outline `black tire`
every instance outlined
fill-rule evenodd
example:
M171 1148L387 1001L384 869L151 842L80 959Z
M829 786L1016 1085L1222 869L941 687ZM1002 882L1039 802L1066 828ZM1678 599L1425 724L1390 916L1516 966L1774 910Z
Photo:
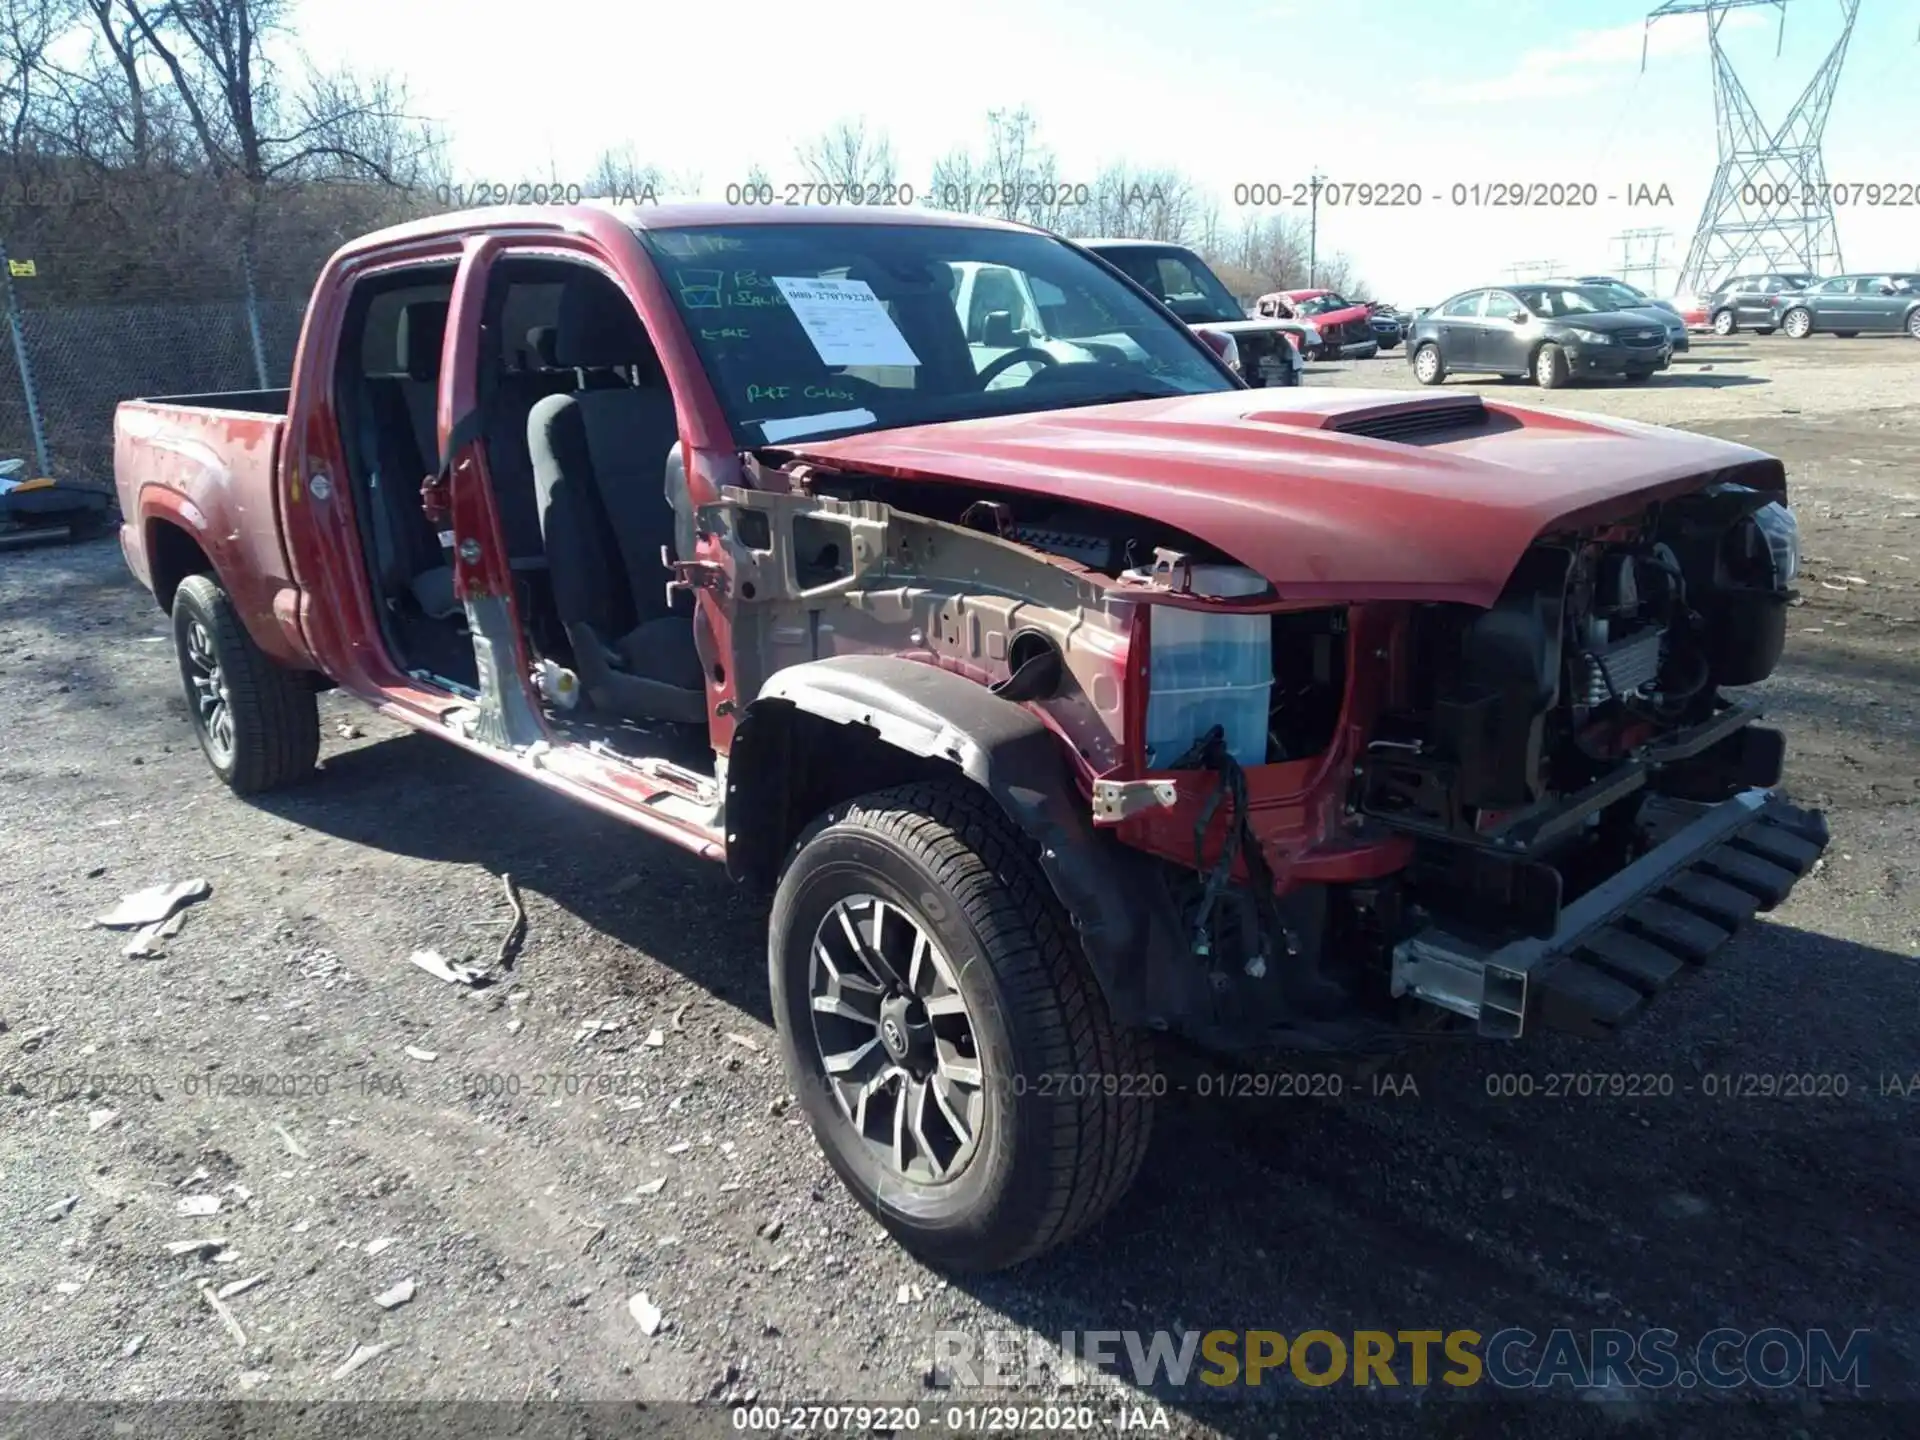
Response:
M1649 381L1654 371L1633 371L1626 373L1624 378L1631 383L1643 383Z
M1535 383L1542 389L1564 388L1570 381L1570 367L1564 351L1560 346L1549 341L1537 350L1531 370Z
M248 635L224 590L207 575L192 575L181 581L173 600L172 618L177 660L195 734L212 769L236 794L254 795L295 783L312 773L319 751L318 701L311 686L267 657ZM195 648L209 651L217 667L211 674L195 662ZM210 689L225 709L225 725L217 723L218 705L210 716ZM198 645L196 625L207 643Z
M1814 333L1812 313L1801 306L1790 310L1782 317L1781 328L1789 337L1797 340L1807 338Z
M1832 333L1838 338L1856 338L1860 332L1856 330L1837 330Z
M1712 328L1715 334L1722 337L1730 336L1737 333L1738 328L1736 316L1731 310L1722 310L1715 313L1712 318Z
M859 1202L912 1253L943 1269L985 1271L1009 1267L1066 1242L1102 1216L1130 1186L1148 1146L1154 1093L1164 1087L1152 1067L1147 1036L1115 1027L1071 925L1025 840L986 793L963 781L927 781L881 791L844 803L817 820L797 841L774 897L768 952L774 1016L788 1075L826 1158ZM813 997L815 939L837 905L867 895L905 913L942 951L957 982L981 1075L980 1120L970 1161L945 1182L925 1183L906 1175L860 1136L829 1082Z
M1763 327L1755 327L1754 334L1763 336L1773 334L1776 327L1770 326Z
M1447 376L1447 367L1437 344L1431 341L1420 344L1408 357L1417 380L1426 385L1438 385L1444 383ZM1426 359L1431 356L1430 366Z

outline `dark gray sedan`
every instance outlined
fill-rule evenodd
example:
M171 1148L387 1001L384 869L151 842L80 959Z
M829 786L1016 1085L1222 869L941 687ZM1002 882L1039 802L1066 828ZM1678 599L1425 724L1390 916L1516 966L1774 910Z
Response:
M1774 301L1783 294L1799 292L1819 284L1819 276L1804 272L1768 272L1736 276L1721 283L1709 296L1705 304L1709 323L1717 336L1730 336L1744 326L1762 334L1772 333L1777 317Z
M1617 311L1606 294L1573 285L1525 284L1461 292L1413 322L1406 344L1414 375L1422 384L1439 384L1451 373L1490 373L1532 378L1542 388L1558 388L1577 378L1618 377L1641 382L1670 364L1671 348L1666 328L1642 315Z
M1906 333L1920 340L1920 275L1904 271L1837 276L1821 281L1806 290L1778 295L1773 302L1779 328L1795 340L1824 331L1846 339L1862 333Z

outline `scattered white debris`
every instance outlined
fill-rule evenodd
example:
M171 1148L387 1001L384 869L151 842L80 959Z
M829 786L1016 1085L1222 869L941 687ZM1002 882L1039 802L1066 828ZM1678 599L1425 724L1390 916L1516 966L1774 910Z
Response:
M385 1310L392 1310L409 1302L415 1294L416 1286L413 1278L408 1278L375 1296L375 1303Z
M210 1179L210 1172L204 1167L199 1167L189 1176L177 1183L177 1188L181 1188Z
M164 920L142 927L123 949L123 955L129 958L144 958L157 955L163 942L176 936L184 925L187 912L183 909Z
M473 986L485 980L486 972L483 968L469 965L454 965L433 949L419 949L411 952L409 959L413 964L442 981Z
M309 1231L312 1224L311 1219L303 1219L293 1224L290 1228L292 1233L297 1234L303 1234Z
M251 1200L253 1193L250 1188L240 1182L236 1182L224 1187L223 1193L232 1194L238 1204L245 1205Z
M508 1021L507 1028L510 1034L517 1034L523 1026L524 1022L518 1018Z
M762 1047L759 1042L748 1036L735 1032L726 1032L723 1038L754 1053L761 1053Z
M658 1333L663 1322L663 1313L649 1298L645 1292L636 1293L630 1300L628 1309L645 1334L650 1337Z
M650 1030L643 1042L647 1048L662 1048L665 1043L665 1032L657 1027Z
M665 1153L669 1155L677 1155L685 1153L692 1148L691 1142L681 1141L667 1146Z
M424 1062L431 1062L437 1060L438 1056L437 1052L424 1049L417 1046L409 1045L404 1048L404 1053L414 1060Z
M247 1370L239 1373L236 1378L238 1383L243 1390L252 1390L265 1383L271 1378L271 1372L262 1370Z
M220 1212L223 1200L217 1195L203 1195L184 1196L176 1202L176 1213L183 1217L208 1217Z
M19 1049L24 1053L30 1053L39 1049L43 1043L55 1033L55 1027L51 1024L42 1024L23 1032L19 1039Z
M900 1305L907 1305L912 1301L911 1285L903 1283L898 1288L896 1296L896 1303Z
M169 1254L176 1257L203 1254L210 1251L220 1251L228 1244L224 1239L210 1238L208 1239L186 1240L169 1242L166 1248Z
M95 919L98 926L113 929L139 929L165 921L183 906L207 899L211 893L211 885L203 877L170 884L162 883L127 895L111 910Z
M65 1218L74 1208L78 1204L79 1195L71 1195L49 1205L42 1213L44 1219L50 1221L58 1221Z
M368 1256L378 1256L397 1241L395 1237L380 1237L366 1243L363 1247L363 1253Z
M119 1111L109 1108L90 1111L88 1115L88 1128L90 1133L94 1133L115 1123L119 1117Z
M216 1294L217 1298L223 1300L242 1294L262 1283L268 1278L270 1272L263 1271L247 1277L229 1282L219 1288Z
M55 1290L62 1295L72 1296L80 1292L83 1287L83 1282L67 1281L56 1284Z
M290 1153L296 1157L304 1159L309 1158L309 1154L284 1125L276 1123L273 1127Z
M381 1342L371 1345L356 1345L346 1361L333 1372L331 1378L337 1381L345 1378L366 1365L393 1347L394 1342Z
M674 1012L671 1018L671 1028L677 1032L683 1031L682 1017L690 1006L691 1001L680 1005Z
M641 1198L660 1194L666 1183L666 1177L661 1176L640 1185L629 1195L614 1203L624 1205L637 1204Z
M361 727L345 717L336 721L335 732L342 739L352 739L363 738L364 732Z
M125 1344L120 1352L120 1358L124 1360L134 1358L144 1346L146 1338L145 1333L134 1336Z
M198 1286L199 1292L222 1321L239 1346L244 1349L249 1342L246 1333L230 1310L206 1281L199 1281Z

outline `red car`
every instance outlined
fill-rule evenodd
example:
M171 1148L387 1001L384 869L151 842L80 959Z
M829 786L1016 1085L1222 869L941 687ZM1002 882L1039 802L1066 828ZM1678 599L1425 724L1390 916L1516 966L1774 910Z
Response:
M1725 689L1763 680L1780 656L1798 549L1780 461L1730 441L1457 394L1249 388L1173 315L1092 257L1044 232L944 212L587 206L464 211L373 234L340 249L318 278L288 390L127 401L115 417L116 472L128 565L171 615L184 697L209 764L241 796L306 779L320 748L315 692L338 685L392 717L772 890L766 982L789 1082L836 1172L898 1238L937 1264L973 1269L1017 1263L1083 1231L1129 1187L1167 1085L1156 1034L1230 1058L1281 1047L1373 1052L1438 1034L1507 1039L1545 1027L1606 1035L1792 887L1828 842L1824 819L1776 797L1784 740ZM967 266L1017 270L1051 334L1078 334L1077 354L970 344L954 287Z
M1324 288L1270 292L1256 300L1257 315L1303 320L1315 325L1322 338L1313 358L1325 360L1373 358L1380 350L1372 319L1372 308L1363 302L1355 302Z

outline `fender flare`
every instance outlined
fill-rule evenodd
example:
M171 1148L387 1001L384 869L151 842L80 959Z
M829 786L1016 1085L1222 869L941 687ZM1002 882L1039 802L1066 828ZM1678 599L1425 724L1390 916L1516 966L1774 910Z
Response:
M770 819L778 838L775 854L728 825L728 868L738 878L772 879L796 835L814 816L775 818L781 810L765 803L770 793L782 793L787 756L780 741L781 724L798 712L830 724L865 729L867 738L917 760L949 765L986 791L1034 846L1037 860L1070 917L1116 1021L1123 1024L1148 1023L1158 1007L1150 998L1153 950L1166 939L1161 927L1168 919L1151 898L1159 892L1143 873L1148 859L1098 830L1062 755L1063 742L1030 711L991 693L985 686L931 664L892 656L849 655L802 663L776 672L742 714L729 751L726 774L726 813Z

